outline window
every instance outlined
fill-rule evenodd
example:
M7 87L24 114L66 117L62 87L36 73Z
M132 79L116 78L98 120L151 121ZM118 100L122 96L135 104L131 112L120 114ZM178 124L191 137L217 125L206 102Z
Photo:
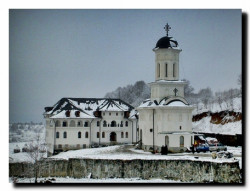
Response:
M81 132L78 132L78 138L81 138Z
M64 132L63 134L63 138L67 138L67 132Z
M62 149L62 145L60 143L58 146L58 149Z
M60 136L59 132L56 132L56 138L60 138Z
M180 147L184 147L184 137L182 136L180 136Z
M173 77L176 77L175 73L176 71L175 66L176 68L176 64L174 62L173 67Z
M100 124L100 121L97 121L97 125L99 128Z
M160 64L158 62L157 67L157 72L159 78L160 76Z
M109 114L111 117L111 112Z
M77 124L78 127L82 127L83 125L82 121L78 121Z
M128 138L128 132L126 132L126 138Z
M123 127L123 121L121 121L120 127Z
M116 113L116 116L118 116L118 113Z
M76 117L80 117L80 111L76 111L75 114Z
M105 121L103 121L103 127L107 127L107 122Z
M153 132L153 129L151 127L150 132Z
M182 128L182 126L180 126L180 131Z
M112 121L111 123L111 127L116 127L116 121Z
M125 124L126 127L128 127L128 121L126 121Z
M100 136L99 132L97 132L97 138L101 137Z
M88 138L88 132L85 132L85 138Z
M85 121L84 126L84 127L88 127L89 126L89 122L87 121Z
M70 111L69 110L65 112L66 117L70 117Z
M105 138L105 132L102 132L102 138Z
M55 124L55 127L60 127L61 125L59 120L57 120Z
M168 77L168 64L166 62L165 67L165 77Z
M124 134L125 133L121 132L121 138L124 138Z
M75 127L75 121L71 120L70 123L70 127Z
M67 122L65 121L63 121L63 125L61 126L66 127L67 127Z

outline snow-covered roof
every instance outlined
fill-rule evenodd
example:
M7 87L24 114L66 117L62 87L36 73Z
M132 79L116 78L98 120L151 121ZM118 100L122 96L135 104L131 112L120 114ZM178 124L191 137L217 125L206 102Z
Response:
M64 118L68 116L68 117L73 118L95 118L94 113L96 111L131 111L135 108L129 104L119 99L103 98L62 98L52 107L46 107L45 110L44 115L50 115L52 119L53 118ZM77 114L75 113L78 112Z

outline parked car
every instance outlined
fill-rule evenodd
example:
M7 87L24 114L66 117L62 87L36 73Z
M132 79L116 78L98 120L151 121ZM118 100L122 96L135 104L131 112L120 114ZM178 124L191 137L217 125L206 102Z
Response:
M227 151L227 147L221 143L217 143L213 144L210 144L209 147L210 152L215 151L219 152L220 151Z
M209 151L209 147L208 144L200 144L194 148L194 151L199 152L204 152Z

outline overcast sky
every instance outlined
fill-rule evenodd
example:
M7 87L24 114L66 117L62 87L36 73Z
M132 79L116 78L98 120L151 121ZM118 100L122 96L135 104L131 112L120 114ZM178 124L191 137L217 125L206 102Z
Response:
M89 97L102 98L107 92L114 91L117 87L132 84L139 80L143 80L147 83L154 81L154 54L152 50L159 39L165 35L164 25L168 22L171 27L169 34L177 40L182 51L180 55L180 78L189 79L196 92L202 88L211 87L213 91L224 90L237 87L237 79L241 71L241 10L220 10L215 10L10 10L9 19L9 65L9 90L10 122L41 122L43 118L42 114L45 106L52 106L63 97Z

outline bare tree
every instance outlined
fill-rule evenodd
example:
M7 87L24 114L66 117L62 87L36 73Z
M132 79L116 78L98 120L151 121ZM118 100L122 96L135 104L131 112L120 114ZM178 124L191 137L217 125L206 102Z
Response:
M29 144L28 145L27 150L27 154L28 156L31 160L33 164L33 170L35 179L35 183L37 183L38 174L40 170L42 162L41 164L41 162L46 156L46 147L44 141L45 140L41 138L41 133L39 132L38 131L33 141Z
M207 107L209 103L212 99L213 97L213 93L210 87L205 88L207 89L201 89L198 94L200 98L200 99L204 105L207 110Z

